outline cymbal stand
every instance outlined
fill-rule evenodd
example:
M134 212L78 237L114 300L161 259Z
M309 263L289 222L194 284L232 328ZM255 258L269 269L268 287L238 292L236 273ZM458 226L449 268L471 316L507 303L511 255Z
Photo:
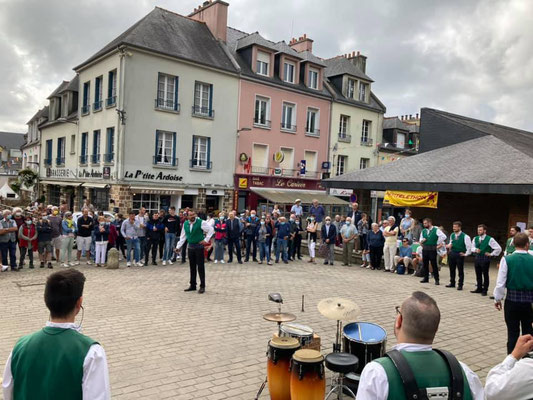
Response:
M261 386L260 387L260 388L254 400L259 400L259 398L263 391L267 383L267 379L269 378L265 378L265 379Z
M336 339L335 343L333 345L333 352L341 352L341 347L342 327L342 321L338 320L337 319L337 324Z

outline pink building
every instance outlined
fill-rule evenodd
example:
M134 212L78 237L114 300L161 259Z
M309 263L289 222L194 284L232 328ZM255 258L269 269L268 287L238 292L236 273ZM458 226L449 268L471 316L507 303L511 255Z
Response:
M312 54L312 40L304 36L287 44L283 41L275 43L267 40L257 33L248 34L228 27L227 44L241 69L238 124L240 132L237 142L235 181L235 204L239 210L275 203L291 204L297 198L301 198L304 206L314 197L327 199L325 190L320 184L322 173L329 172L328 157L331 95L323 85L324 62Z

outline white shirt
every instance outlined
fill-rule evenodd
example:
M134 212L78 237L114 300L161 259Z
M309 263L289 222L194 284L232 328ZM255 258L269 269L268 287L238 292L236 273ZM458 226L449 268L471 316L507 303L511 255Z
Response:
M494 238L490 237L489 245L493 250L490 255L494 257L498 256L501 253L502 249L500 245L496 242ZM475 243L475 237L473 241L472 239L472 252L474 255L478 253L476 251L477 249ZM482 243L486 236L485 234L481 236L479 236L479 240L480 244Z
M206 234L204 241L207 243L209 243L211 237L214 233L214 228L207 222L203 220L201 220L201 228ZM176 249L180 250L186 240L185 223L181 231L181 233L179 241L177 244Z
M98 344L93 344L89 349L83 363L83 369L82 388L83 400L111 400L108 365L105 352L102 346ZM4 400L12 400L13 396L14 382L11 369L11 362L12 354L11 352L6 363L2 382ZM56 323L48 321L45 326L58 328L80 330L79 326L73 323Z
M493 295L495 301L499 301L503 300L507 281L508 267L505 257L501 258L500 263L496 285L494 289ZM516 250L515 253L529 254L524 250Z
M357 400L387 400L389 392L389 384L385 370L378 362L371 362L365 366L362 372L357 393ZM474 400L484 400L484 389L478 376L463 363L459 362L464 371ZM407 343L401 343L392 348L399 351L403 350L409 352L424 351L432 351L431 345L426 345Z
M437 245L440 245L442 243L444 243L447 237L439 228L436 228L436 233L438 238L437 243ZM430 231L435 227L430 227L432 228L424 228L421 233L419 240L419 241L422 245L425 241L426 240L423 235L424 231L427 230L429 236Z
M505 358L503 362L492 368L487 376L486 381L485 390L486 400L527 400L532 398L533 394L533 359L529 358L524 358L518 361L511 355Z
M470 237L470 236L465 233L464 236L464 243L466 248L465 257L470 255L472 252L472 241ZM453 236L454 234L457 239L460 235L461 235L462 231L461 231L457 233L452 233ZM450 235L450 244L452 244L452 239ZM451 250L451 245L450 248Z

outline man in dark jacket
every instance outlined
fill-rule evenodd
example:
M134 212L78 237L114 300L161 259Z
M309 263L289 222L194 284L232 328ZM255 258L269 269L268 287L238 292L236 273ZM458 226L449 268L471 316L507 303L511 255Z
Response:
M40 220L38 222L36 228L38 236L38 250L41 262L40 263L40 268L44 268L46 261L48 268L52 269L51 258L53 252L52 239L52 227L49 220L49 216L45 213L43 213Z
M233 259L233 245L236 249L238 263L242 264L240 243L241 229L241 224L239 220L235 216L235 212L233 211L229 213L229 218L226 223L227 240L228 248L228 263L231 263Z
M246 218L245 227L246 249L246 256L244 261L248 262L249 260L251 248L253 245L253 251L252 256L254 262L257 262L257 243L255 235L257 227L260 223L259 219L256 215L256 211L252 209L250 216Z
M156 259L159 245L161 238L164 234L164 230L165 226L159 217L159 213L154 213L148 222L146 226L146 231L147 243L145 255L145 265L148 265L148 261L150 249L152 253L152 264L157 265Z
M325 257L324 264L327 265L327 264L334 265L334 251L335 239L337 235L337 231L335 225L331 224L331 219L328 215L325 219L325 223L321 229L321 236L323 243L327 246L328 250L327 256Z
M288 262L288 241L291 233L290 224L288 224L285 217L280 217L275 225L276 229L276 258L275 262L279 264L280 252L284 263L287 264Z

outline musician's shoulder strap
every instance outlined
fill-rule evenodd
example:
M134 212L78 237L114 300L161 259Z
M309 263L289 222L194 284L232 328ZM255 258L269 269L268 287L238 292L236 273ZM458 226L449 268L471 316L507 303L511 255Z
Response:
M391 350L385 354L391 360L399 374L403 384L405 390L406 400L427 400L427 394L424 389L424 391L420 391L415 378L414 374L405 357L397 350Z
M434 349L434 351L440 355L446 362L447 365L450 372L451 380L451 400L458 400L464 398L464 381L463 370L460 364L454 355L449 352L444 350Z

